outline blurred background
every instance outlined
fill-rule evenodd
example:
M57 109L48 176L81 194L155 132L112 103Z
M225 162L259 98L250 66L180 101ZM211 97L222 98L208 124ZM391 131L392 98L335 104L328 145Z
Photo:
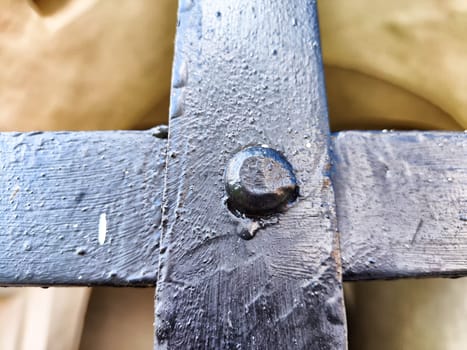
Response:
M0 0L0 131L128 129L143 129L167 122L177 3L173 0L107 1L89 0ZM331 127L333 131L352 129L397 129L464 130L467 126L467 0L392 0L323 0L318 3ZM153 349L153 289L75 288L11 288L0 291L0 350L27 349ZM428 280L354 283L345 285L349 325L350 349L375 350L450 350L467 349L467 279L451 280Z

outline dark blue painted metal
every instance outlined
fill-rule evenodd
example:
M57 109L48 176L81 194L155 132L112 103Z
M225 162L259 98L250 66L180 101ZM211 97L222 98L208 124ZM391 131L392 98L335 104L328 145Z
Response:
M0 137L0 285L113 285L150 286L156 284L159 243L159 234L166 141L153 136L159 133L159 129L142 132L131 131L92 132L2 133Z
M157 349L344 349L346 341L339 252L334 209L334 198L328 173L330 166L328 152L329 137L315 1L250 0L232 1L181 1L179 15L174 68L164 218L156 308ZM265 144L280 151L293 167L300 189L300 197L287 211L263 218L238 216L231 213L225 204L224 170L230 160L240 149L253 144ZM248 241L238 237L254 236Z
M244 215L252 217L266 217L284 211L295 202L299 192L299 188L295 174L292 166L281 153L267 146L262 145L260 146L250 146L241 150L230 159L225 170L225 186L227 197L227 204L233 213L239 216Z
M345 279L384 279L408 277L445 276L450 277L467 276L467 133L427 132L399 132L389 133L355 132L342 132L333 137L334 172L333 183L335 188L339 229L341 234L341 247Z

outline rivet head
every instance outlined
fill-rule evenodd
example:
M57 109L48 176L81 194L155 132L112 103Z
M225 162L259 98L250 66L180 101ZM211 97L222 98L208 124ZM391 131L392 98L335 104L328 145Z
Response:
M282 154L276 150L266 146L251 146L241 150L232 157L227 166L225 172L225 187L227 194L227 203L230 210L236 214L240 214L248 216L267 216L284 210L291 202L295 201L298 195L298 187L296 178L292 166Z

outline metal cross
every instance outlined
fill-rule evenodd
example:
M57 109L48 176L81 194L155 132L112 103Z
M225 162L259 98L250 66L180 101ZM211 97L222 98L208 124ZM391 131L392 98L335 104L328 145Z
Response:
M420 132L343 132L329 136L316 7L315 1L249 0L181 0L174 63L169 133L163 126L149 131L29 133L1 133L0 138L0 248L0 284L5 285L70 285L157 286L155 336L157 349L346 349L346 328L342 291L342 280L381 279L429 276L467 276L467 135L462 133Z

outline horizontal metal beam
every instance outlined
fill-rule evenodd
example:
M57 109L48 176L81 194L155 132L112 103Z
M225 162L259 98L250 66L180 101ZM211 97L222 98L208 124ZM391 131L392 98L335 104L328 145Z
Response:
M157 277L157 266L159 251L161 205L166 141L156 137L165 134L161 128L143 132L136 131L33 133L0 133L0 285L154 285Z
M0 133L0 285L117 285L148 286L156 284L157 274L154 268L158 262L160 209L166 141L154 136L164 134L158 129L147 131L64 133ZM333 184L335 189L344 274L344 279L349 280L435 276L465 276L467 272L467 135L462 133L405 132L395 133L343 132L333 136ZM104 238L102 229L105 225L107 229Z
M409 132L385 133L365 132L342 132L333 137L333 183L335 190L339 230L341 235L341 250L345 280L386 279L406 277L443 276L467 276L467 133Z

